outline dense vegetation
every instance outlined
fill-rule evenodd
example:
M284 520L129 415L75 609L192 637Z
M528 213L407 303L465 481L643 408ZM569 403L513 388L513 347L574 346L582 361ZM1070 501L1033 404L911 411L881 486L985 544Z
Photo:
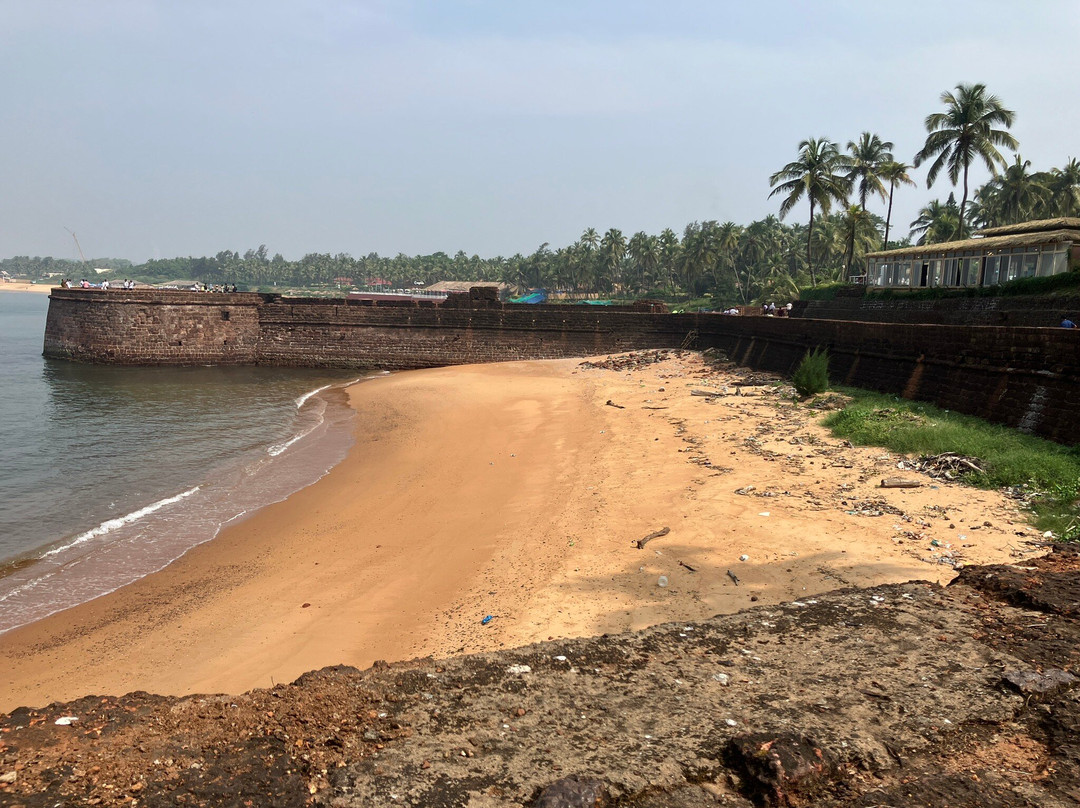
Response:
M0 269L15 277L38 279L124 277L157 283L196 280L211 284L236 283L248 288L293 287L314 288L381 287L405 288L447 280L503 281L522 290L544 288L583 295L630 298L644 296L705 302L717 307L796 298L802 290L843 281L855 273L866 252L911 243L889 239L894 193L914 183L909 172L929 161L928 188L943 171L954 185L962 182L962 199L930 202L911 225L910 237L928 244L964 236L974 227L1007 224L1034 218L1080 215L1080 162L1072 158L1060 169L1032 173L1018 154L1010 165L997 147L1019 147L1007 130L1016 116L981 85L962 85L940 97L945 109L926 117L927 140L910 165L894 158L894 144L866 131L844 149L825 137L800 142L797 158L771 176L772 194L780 197L780 218L771 215L747 225L709 220L689 223L680 234L668 228L657 234L588 229L573 244L553 248L546 242L531 254L489 258L464 253L385 257L311 253L294 262L268 252L266 245L240 253L225 249L214 256L152 260L138 266L124 260L94 259L86 266L78 261L22 256L0 261ZM968 199L968 172L973 161L985 164L994 176ZM806 224L781 221L802 200L809 202L810 216ZM867 209L875 197L885 208L885 219ZM89 267L112 270L98 274Z

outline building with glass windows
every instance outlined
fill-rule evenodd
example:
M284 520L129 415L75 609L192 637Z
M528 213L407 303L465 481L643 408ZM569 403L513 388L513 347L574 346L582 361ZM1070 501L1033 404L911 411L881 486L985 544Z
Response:
M1022 278L1056 275L1080 266L1080 218L1058 218L985 229L973 238L870 253L866 255L866 275L851 279L871 287L890 288L960 288L995 285Z

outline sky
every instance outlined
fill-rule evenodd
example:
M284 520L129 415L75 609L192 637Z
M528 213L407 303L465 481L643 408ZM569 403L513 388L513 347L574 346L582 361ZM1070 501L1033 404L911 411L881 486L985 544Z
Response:
M769 176L796 157L800 140L826 136L842 146L868 130L894 142L896 158L910 162L926 138L925 115L942 109L941 92L980 81L1017 115L1012 131L1033 170L1045 170L1080 156L1080 106L1075 83L1080 71L1080 5L1076 0L968 0L892 3L839 0L428 0L0 0L0 257L33 254L75 259L74 230L87 256L143 260L259 247L295 260L306 253L510 255L573 243L587 227L656 233L711 219L745 224L778 211L778 198L769 199ZM920 186L897 191L893 230L902 235L925 203L952 190L944 173L928 191L925 165L912 174ZM972 188L989 177L982 168L972 172ZM790 212L789 220L806 220L804 204ZM869 207L884 216L880 199Z

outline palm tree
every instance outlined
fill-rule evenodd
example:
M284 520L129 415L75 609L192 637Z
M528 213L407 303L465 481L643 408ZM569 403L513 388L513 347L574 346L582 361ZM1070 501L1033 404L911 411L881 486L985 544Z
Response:
M889 160L880 167L880 177L889 182L888 209L885 226L883 248L888 249L888 238L889 234L894 191L897 184L916 185L908 173L912 166L905 163L893 160Z
M626 255L627 247L626 239L620 230L615 228L610 228L604 235L600 244L601 267L605 272L598 280L598 286L605 290L610 290L619 281L621 265Z
M911 224L910 237L920 236L916 243L920 245L936 243L950 240L955 232L959 229L960 216L959 209L956 205L954 194L950 193L947 201L943 203L934 199L921 209L917 218Z
M887 196L882 181L882 169L884 165L893 161L892 149L894 144L888 141L882 141L878 135L863 131L858 141L849 141L847 145L849 152L845 159L848 165L847 179L857 190L860 207L865 211L867 200L871 193L876 194L884 201Z
M1028 173L1031 163L1017 155L1013 164L1008 166L1002 174L987 183L977 191L979 206L979 217L984 224L997 226L1012 224L1032 219L1042 214L1050 200L1050 190L1044 182L1050 182L1050 174Z
M998 165L1005 166L1006 162L997 147L1004 146L1015 151L1018 146L1016 139L1004 129L995 129L996 126L1010 127L1015 119L1014 111L1005 109L997 95L987 95L984 84L963 85L959 84L955 93L947 91L941 95L941 100L946 106L946 112L931 113L924 121L929 134L923 147L914 158L916 168L928 159L935 158L927 175L927 188L931 187L941 170L947 166L950 180L954 187L963 172L963 194L957 221L959 229L957 236L962 238L967 208L969 167L976 158L981 158L991 173L996 177Z
M673 293L675 289L675 271L680 261L681 245L677 235L671 228L666 228L659 234L659 252L660 266L668 280Z
M865 253L876 247L880 236L874 216L863 208L856 205L851 205L841 220L840 225L847 248L844 275L845 280L850 278L851 267L857 252L860 260Z
M816 286L816 277L813 267L810 242L812 236L815 207L820 207L823 213L827 213L833 201L844 203L851 190L851 182L839 173L846 166L836 144L824 138L803 140L799 145L799 158L771 176L770 183L773 188L769 198L777 194L787 194L780 205L780 215L782 219L805 194L809 202L810 212L807 242L807 262L810 272L812 285Z
M1080 216L1080 161L1071 157L1063 169L1052 169L1049 186L1053 197L1053 203L1052 211L1047 212L1052 216Z
M637 280L639 289L645 289L648 283L654 276L656 268L659 263L659 247L657 237L648 235L643 231L639 231L632 236L628 243L628 251L637 273Z

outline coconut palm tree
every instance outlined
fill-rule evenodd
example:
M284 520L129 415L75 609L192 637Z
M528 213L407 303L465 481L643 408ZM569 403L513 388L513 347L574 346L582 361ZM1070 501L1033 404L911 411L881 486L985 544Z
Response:
M938 200L933 200L921 209L917 218L911 224L910 237L920 236L916 243L920 245L936 243L950 240L960 227L959 222L960 215L959 209L956 205L954 194L950 194L946 202L942 203Z
M877 194L884 202L886 195L882 173L882 166L893 161L892 149L894 144L888 141L882 141L878 135L863 131L858 141L849 141L847 145L849 153L845 158L848 166L847 178L856 190L860 207L865 210L867 200L871 194Z
M836 143L824 138L810 138L799 143L799 157L770 177L770 185L774 187L769 197L779 194L786 194L780 205L780 215L783 219L805 194L810 206L809 226L807 240L807 262L810 272L812 285L816 286L816 277L813 267L810 242L813 231L815 207L820 207L823 213L828 213L833 201L844 203L851 191L851 181L841 173L846 167Z
M598 279L598 286L605 291L611 290L620 279L620 272L627 249L627 242L621 230L611 227L604 235L600 243L599 251L602 274Z
M913 186L917 185L908 173L912 166L902 162L891 160L883 164L880 169L880 177L889 182L888 207L883 245L883 249L888 249L890 225L894 191L898 183Z
M680 261L681 244L677 235L671 228L666 228L659 234L659 249L660 267L668 281L672 292L675 290L675 273Z
M1007 164L997 147L1004 146L1015 151L1019 147L1016 139L1004 129L1014 124L1015 112L1004 108L998 96L987 94L984 84L963 85L959 84L955 93L947 91L941 95L941 100L946 106L946 111L929 114L924 122L929 134L923 147L914 158L915 167L934 157L927 178L927 188L931 187L942 169L947 167L949 177L954 187L963 175L963 193L957 220L957 237L963 237L968 196L968 176L971 163L978 158L983 161L992 175L996 176L999 165L1003 167Z
M1053 204L1049 216L1080 216L1080 161L1071 157L1062 169L1052 169L1049 185L1053 200Z
M1050 175L1045 173L1029 173L1030 162L1017 155L1013 164L1009 165L1001 175L992 179L977 191L979 206L979 218L985 225L996 226L1012 224L1029 220L1043 214L1050 200L1050 190L1046 183L1050 182Z

